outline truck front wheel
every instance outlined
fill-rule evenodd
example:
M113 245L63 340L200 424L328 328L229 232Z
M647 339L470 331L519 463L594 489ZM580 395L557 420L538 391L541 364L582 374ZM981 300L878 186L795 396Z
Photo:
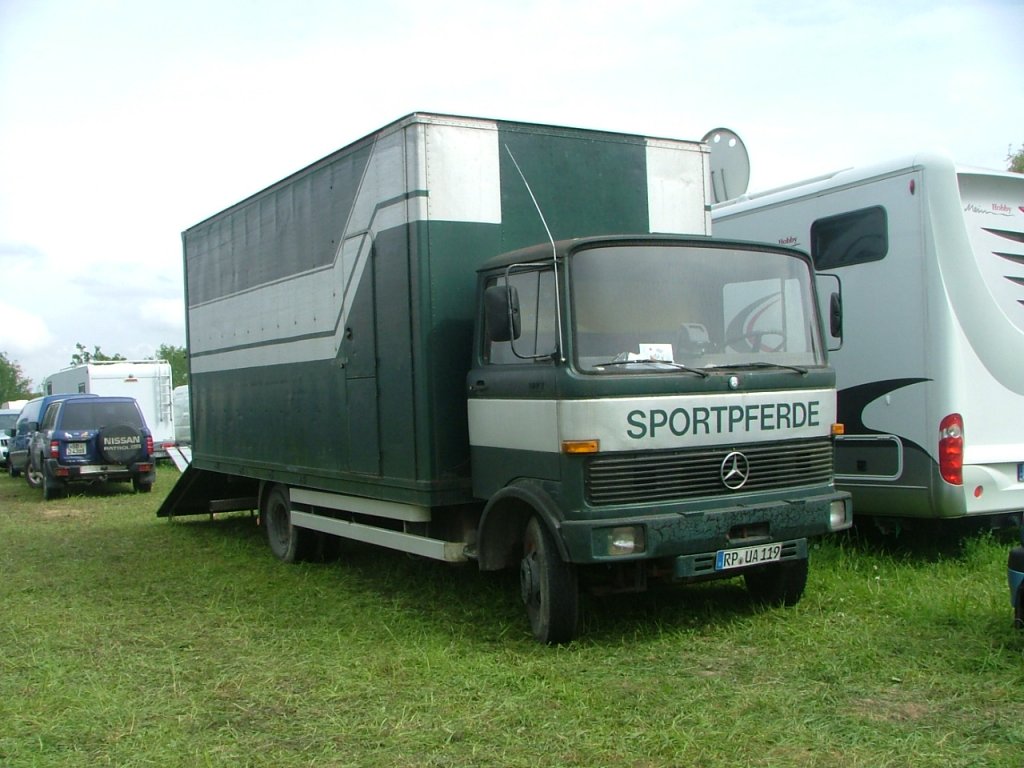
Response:
M266 495L261 506L261 522L272 553L281 561L290 563L306 559L315 541L314 532L292 525L290 499L287 487L278 485L272 488Z
M808 575L808 559L786 561L758 567L744 573L744 578L747 589L755 599L766 604L790 606L797 604L803 595Z
M525 529L522 558L520 562L520 574L521 592L535 639L543 644L558 644L571 641L577 634L579 611L579 595L578 578L575 566L562 560L550 532L540 519L534 515Z

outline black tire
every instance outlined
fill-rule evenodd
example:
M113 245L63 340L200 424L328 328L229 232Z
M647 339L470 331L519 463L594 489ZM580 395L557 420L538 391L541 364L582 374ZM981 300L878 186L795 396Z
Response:
M786 561L758 567L744 572L744 578L747 589L756 601L766 604L780 606L792 606L797 604L803 596L808 576L808 559Z
M30 456L26 462L25 473L25 478L28 486L34 489L38 489L42 487L43 481L43 473L41 469L39 470L35 469Z
M1014 626L1018 629L1024 629L1024 584L1018 590L1014 602Z
M291 522L290 497L286 486L276 485L265 496L260 512L262 525L270 548L275 557L284 562L290 563L306 560L314 553L316 545L316 536L314 531L294 526Z
M560 556L552 536L543 522L536 516L531 518L525 530L523 545L523 556L520 562L520 581L522 598L526 608L534 638L542 644L559 644L568 642L576 637L579 621L579 590L577 570L573 564L564 562Z
M9 456L7 464L7 469L8 473L11 478L17 478L21 474L20 470L16 469L12 461Z
M61 481L51 478L49 472L44 468L42 472L42 478L41 483L44 500L52 500L64 497L67 493L65 484Z
M132 479L133 490L137 493L148 493L152 491L153 483L141 481L137 478Z
M98 446L103 458L106 463L127 466L141 459L144 454L143 438L139 429L128 425L116 425L101 429L98 438Z

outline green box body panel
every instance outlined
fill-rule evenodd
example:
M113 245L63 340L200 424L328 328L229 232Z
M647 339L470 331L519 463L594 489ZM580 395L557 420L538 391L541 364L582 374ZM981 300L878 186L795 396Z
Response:
M199 470L428 506L461 503L472 500L465 381L472 359L476 268L495 255L546 241L545 219L555 239L618 233L708 234L707 150L702 144L575 129L413 113L183 232L193 429L193 465ZM542 221L530 196L531 188L545 217Z

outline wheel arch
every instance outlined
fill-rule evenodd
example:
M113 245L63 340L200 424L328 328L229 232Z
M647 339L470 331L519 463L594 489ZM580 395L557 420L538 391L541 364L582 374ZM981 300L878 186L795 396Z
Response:
M277 486L282 484L272 481L260 480L257 492L257 507L258 519L261 527L264 523L263 517L267 498L272 490Z
M523 539L526 526L532 516L537 516L551 533L561 558L568 562L568 552L558 530L561 516L559 507L544 489L533 481L520 481L509 485L495 493L486 503L478 528L478 562L480 570L492 571L515 566L521 558Z

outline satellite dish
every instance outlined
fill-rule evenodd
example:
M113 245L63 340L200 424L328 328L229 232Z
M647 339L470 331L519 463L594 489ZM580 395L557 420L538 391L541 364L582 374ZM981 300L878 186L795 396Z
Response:
M721 202L740 196L746 192L749 184L750 166L748 153L742 141L736 133L726 128L717 128L710 131L701 140L708 145L710 150L710 162L713 202Z

